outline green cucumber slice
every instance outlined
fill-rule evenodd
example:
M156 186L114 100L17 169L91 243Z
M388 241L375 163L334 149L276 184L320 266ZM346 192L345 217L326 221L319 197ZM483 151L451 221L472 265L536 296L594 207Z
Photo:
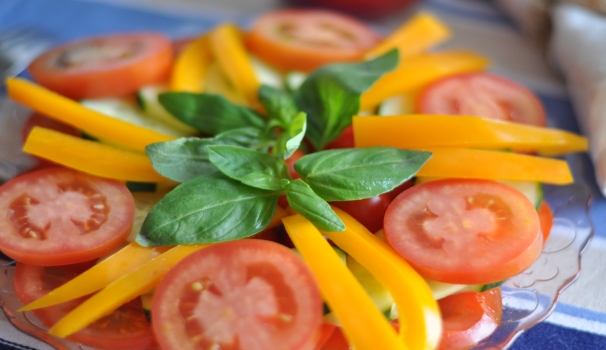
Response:
M158 95L166 91L166 87L159 85L150 85L141 88L137 93L137 99L139 106L144 113L148 116L170 127L180 134L179 136L189 136L197 134L197 130L183 123L169 113L158 101Z
M412 102L409 96L405 95L401 95L399 96L395 96L384 100L378 107L377 114L381 116L394 116L401 115L410 114L414 113Z
M299 71L291 71L286 74L284 81L287 90L292 91L296 91L303 83L306 79L307 78L307 74Z
M282 75L275 69L265 63L255 56L250 55L250 57L254 72L258 80L261 84L273 87L278 89L282 89L284 85L284 81Z

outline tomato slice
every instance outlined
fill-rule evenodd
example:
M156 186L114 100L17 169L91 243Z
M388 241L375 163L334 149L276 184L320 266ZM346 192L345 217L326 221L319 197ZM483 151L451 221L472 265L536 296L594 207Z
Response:
M141 86L163 82L169 76L173 60L173 50L170 40L161 34L151 33L133 33L85 39L64 45L48 51L33 61L29 67L29 71L35 80L42 85L61 94L74 99L95 98L126 95L136 92Z
M245 37L245 44L252 53L269 64L284 70L290 70L311 71L327 63L356 61L361 59L366 50L370 49L380 41L379 37L372 29L362 22L350 17L334 12L323 10L277 10L266 14L260 17Z
M538 212L540 223L541 230L543 234L543 240L545 244L550 234L553 223L553 213L551 209L547 203L543 201L540 206Z
M325 146L325 149L329 149L350 148L354 148L355 146L353 128L351 125L344 129L340 136L336 139L332 141Z
M163 349L229 349L254 350L307 349L315 343L322 316L322 300L313 276L301 258L289 249L274 242L248 239L216 244L192 254L172 268L157 287L152 306L152 322L158 341Z
M153 331L151 325L148 321L143 310L140 297L122 306L113 313L95 322L84 329L68 337L71 340L92 347L102 349L122 349L127 350L150 349L155 342ZM16 266L14 281L16 295L23 303L27 304L43 296L76 276L91 266L89 262L73 265L47 267L24 264L19 262ZM46 327L50 327L87 298L84 297L57 305L33 311Z
M437 81L426 87L420 94L417 101L417 112L425 114L465 115L479 116L494 119L516 122L538 126L546 126L545 111L540 101L533 92L523 86L508 79L485 73L471 73L448 77Z
M438 302L442 316L443 324L443 331L438 350L454 350L467 349L492 334L501 322L502 310L502 301L500 288L493 288L489 290L481 293L467 292L456 294L440 299Z
M35 265L66 265L94 259L107 254L116 249L129 235L134 215L135 206L133 197L124 184L114 180L104 179L65 168L50 168L26 174L9 181L0 188L0 250L15 260Z
M384 221L384 231L387 242L415 268L423 277L442 282L457 284L485 284L503 280L520 272L532 264L539 255L542 248L542 239L537 212L532 203L520 192L508 186L490 180L462 179L446 179L420 184L401 193L388 207Z

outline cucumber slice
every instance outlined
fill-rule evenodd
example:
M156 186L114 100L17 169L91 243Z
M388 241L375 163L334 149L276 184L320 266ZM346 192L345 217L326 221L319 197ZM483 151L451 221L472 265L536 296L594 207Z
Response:
M261 84L270 86L278 89L282 89L284 85L283 77L279 72L255 56L250 55L250 57L254 72L258 80Z
M146 128L151 129L166 135L169 135L178 137L183 136L182 132L174 129L174 128L146 115L138 106L135 102L127 99L113 98L106 98L102 99L96 99L82 100L81 104L88 108L104 114L111 117L136 125Z
M385 116L393 116L410 114L414 113L414 108L413 101L410 96L406 95L399 95L387 99L382 102L379 106L377 111L378 115Z
M484 286L483 284L475 285L453 284L446 283L430 280L425 280L430 288L435 299L438 300L453 294L467 291L480 292Z
M285 79L285 83L287 90L292 91L294 91L298 89L303 83L306 79L307 78L307 74L302 72L296 71L291 71L286 74Z
M169 113L158 101L158 95L166 91L165 87L158 85L151 85L141 88L137 93L137 100L140 108L146 115L176 130L184 136L189 136L197 134L197 130L190 126L183 123Z
M145 219L155 204L159 202L166 194L170 190L166 189L162 189L161 191L155 192L133 192L132 194L135 201L135 213L131 231L128 238L127 237L127 242L133 242L138 234L142 226Z

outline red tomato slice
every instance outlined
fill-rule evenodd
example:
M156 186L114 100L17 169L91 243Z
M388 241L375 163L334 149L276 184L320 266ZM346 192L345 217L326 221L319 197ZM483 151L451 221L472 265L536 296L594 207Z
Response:
M365 51L371 48L379 42L379 37L372 29L362 22L342 14L324 10L277 10L261 16L254 25L251 31L246 34L245 44L252 53L271 65L284 70L292 70L311 71L328 63L356 61L361 59Z
M101 178L64 168L50 168L26 174L9 181L0 188L0 250L13 259L30 264L51 266L71 264L94 259L107 254L116 249L129 235L134 215L135 206L133 197L124 184L118 181Z
M464 115L471 115L538 126L546 126L545 111L540 101L533 92L521 85L507 79L484 73L470 73L448 77L437 81L424 89L420 94L417 101L417 112L427 114Z
M500 288L493 288L482 293L466 292L452 295L442 299L438 300L443 322L443 331L438 350L456 350L467 349L492 334L501 322L502 310L502 301Z
M338 138L332 141L325 146L325 149L329 149L350 148L354 148L355 146L353 131L353 126L348 126L341 134Z
M385 193L378 196L360 200L348 201L340 201L330 203L345 211L366 227L370 232L376 232L383 228L383 219L386 211L392 199L389 194Z
M330 337L327 340L318 350L350 350L349 344L341 328L337 327L332 333Z
M151 33L135 33L100 37L87 39L67 44L49 51L37 58L29 67L29 71L36 81L42 85L61 94L74 99L95 98L126 95L136 92L141 86L163 82L169 76L173 60L173 51L170 40L161 34Z
M425 278L453 284L483 284L501 281L520 272L532 264L539 255L542 248L542 239L537 212L531 202L520 192L508 186L490 180L460 179L446 179L417 185L403 192L390 205L385 215L384 226L385 237L389 244L401 255Z
M146 318L139 297L119 308L111 314L95 322L84 329L68 337L71 340L92 347L102 349L122 349L127 350L150 349L155 342L153 331L151 325ZM91 266L91 263L52 267L36 266L17 262L14 279L15 292L18 298L25 304L29 303L43 296L76 276ZM50 327L87 298L84 297L57 305L33 311L46 327Z
M301 258L289 249L276 243L260 240L238 240L213 245L192 254L172 268L157 287L152 306L152 322L158 341L163 349L213 348L251 350L309 349L315 341L322 315L322 301L313 276Z
M550 234L553 223L553 213L551 209L547 203L543 201L540 206L538 212L540 223L541 230L543 234L543 240L545 244Z

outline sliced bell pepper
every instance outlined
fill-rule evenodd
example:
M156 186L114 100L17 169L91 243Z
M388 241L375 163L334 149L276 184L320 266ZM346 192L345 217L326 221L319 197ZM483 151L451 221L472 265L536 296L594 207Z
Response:
M316 278L321 292L331 309L337 316L350 343L358 350L388 349L392 350L405 349L396 332L379 310L362 287L314 225L302 216L298 214L283 219L286 231Z
M6 82L7 92L11 99L45 115L49 117L73 126L86 132L127 147L137 151L144 152L146 146L152 143L173 140L173 137L119 120L89 109L72 100L27 80L19 78L9 78Z
M153 259L132 272L121 277L85 301L62 318L49 330L50 334L60 337L65 337L85 327L100 318L110 313L125 303L136 297L148 292L154 288L165 274L176 264L191 253L203 248L208 245L180 245L169 250Z
M86 140L41 127L34 127L31 132L23 148L24 152L41 157L62 165L94 175L119 180L142 182L165 182L170 181L159 174L153 169L151 162L147 156L143 154L117 148L94 141Z
M133 242L107 258L92 267L75 278L64 284L42 297L32 302L17 311L28 311L50 306L74 299L98 291L122 276L133 271L145 263L156 257L167 249L163 247L145 248Z
M200 93L204 91L204 84L208 68L213 61L208 34L198 38L186 46L176 59L169 82L169 89L173 91L181 91L195 93Z
M401 257L365 227L347 213L333 206L333 209L345 224L346 228L344 232L321 232L328 238L366 268L391 294L399 310L400 336L403 343L410 349L434 349L438 344L441 334L442 325L439 307L432 294L431 290L423 278Z
M382 55L395 48L399 50L400 59L423 53L428 49L443 42L451 36L449 28L436 17L428 13L420 13L404 23L393 31L377 45L368 51L365 55L365 59L369 60Z
M464 147L490 149L507 149L525 151L534 151L544 154L552 155L573 152L587 151L588 145L587 138L565 131L470 116L426 115L403 115L390 117L362 116L353 118L353 126L355 143L356 147L387 146L408 149L415 149L429 147Z
M432 152L432 156L421 168L416 175L429 177L472 178L497 180L530 181L562 185L573 183L573 178L566 161L519 154L508 152L458 148L423 148L423 150Z
M368 90L361 96L361 105L360 110L368 110L378 105L386 98L411 91L423 87L433 81L448 76L463 73L480 71L486 68L489 63L488 59L480 55L474 53L462 51L444 51L437 53L432 53L417 55L400 61L399 65L395 70L384 75Z
M260 84L257 78L247 51L244 46L240 30L234 24L225 24L217 27L210 32L210 46L213 54L223 71L230 81L242 95L244 95L251 106L255 108L258 104L257 94Z

